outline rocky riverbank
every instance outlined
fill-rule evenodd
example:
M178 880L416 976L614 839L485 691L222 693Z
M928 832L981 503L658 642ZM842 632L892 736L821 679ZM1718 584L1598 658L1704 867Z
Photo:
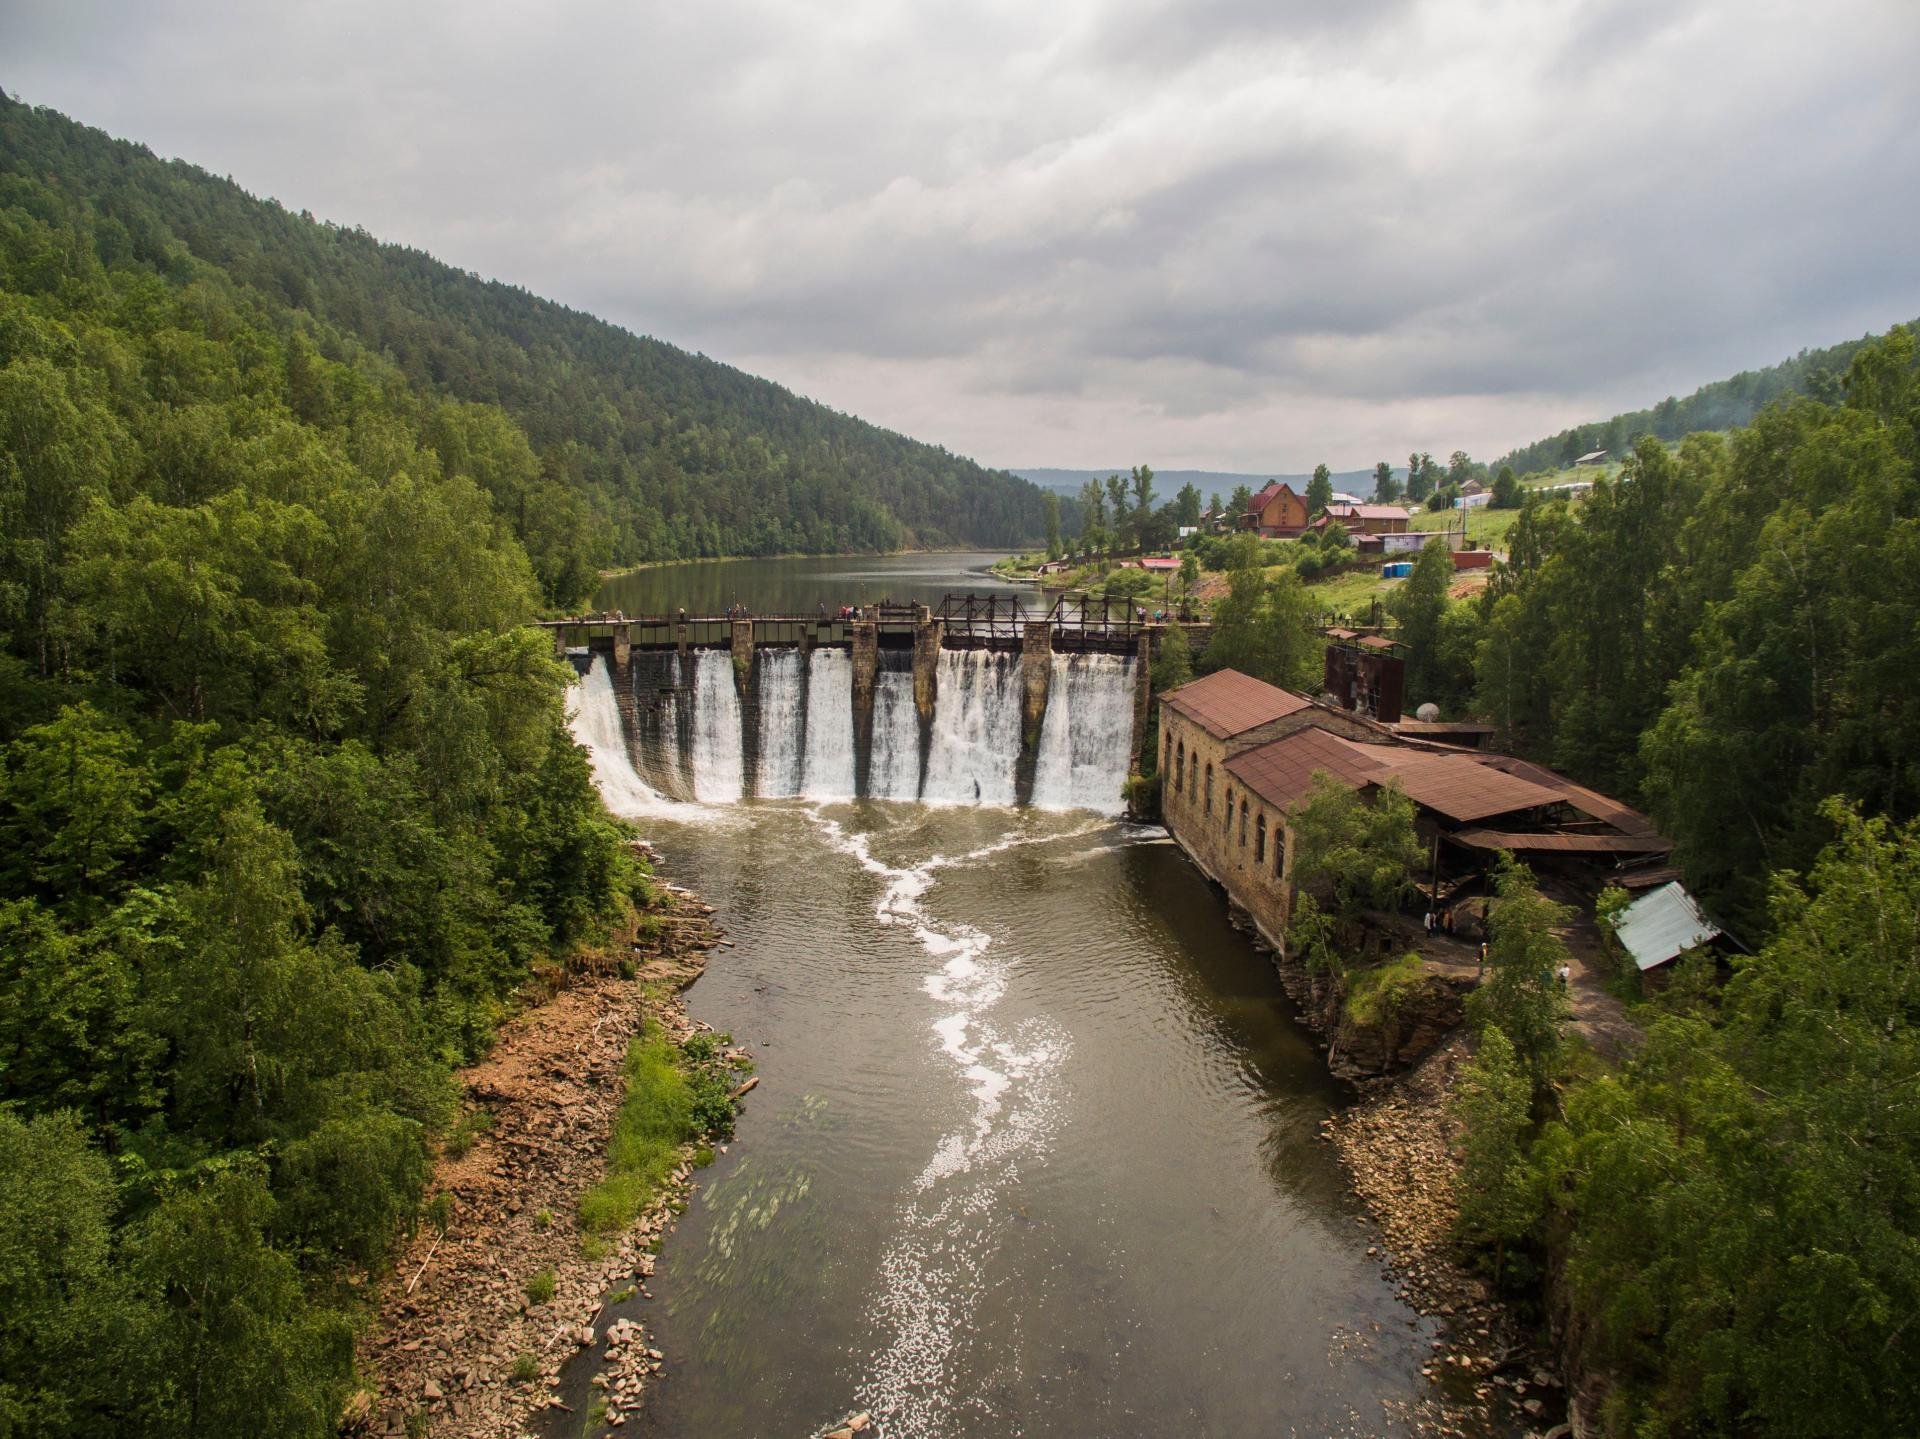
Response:
M602 1330L598 1322L612 1290L645 1286L660 1235L670 1227L694 1167L690 1146L667 1189L629 1231L605 1242L583 1234L577 1218L580 1197L604 1172L607 1147L622 1096L621 1073L629 1042L650 1018L680 1042L695 1029L677 997L701 972L720 935L706 906L688 892L668 887L666 909L649 914L644 938L631 934L568 973L553 998L506 1023L491 1054L461 1074L466 1110L436 1167L426 1208L428 1219L399 1256L358 1357L377 1387L362 1393L345 1427L371 1435L433 1434L436 1439L488 1439L533 1433L542 1412L561 1405L553 1391L563 1363L581 1348L606 1340L605 1421L615 1426L663 1364L636 1323L624 1319Z
M1525 1326L1482 1277L1466 1268L1453 1232L1457 1216L1458 1128L1451 1116L1452 1090L1471 1052L1463 1004L1474 983L1473 965L1430 957L1391 1004L1375 1005L1364 1021L1349 1002L1351 980L1343 975L1311 973L1297 960L1275 951L1274 961L1305 1022L1325 1040L1330 1071L1357 1084L1361 1098L1322 1125L1369 1216L1361 1221L1377 1225L1388 1272L1402 1300L1441 1327L1424 1372L1433 1382L1432 1395L1400 1416L1418 1435L1565 1437L1565 1396L1556 1356L1537 1326Z

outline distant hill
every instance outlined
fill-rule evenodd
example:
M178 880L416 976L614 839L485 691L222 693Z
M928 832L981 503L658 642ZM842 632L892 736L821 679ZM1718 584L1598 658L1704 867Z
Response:
M155 277L172 288L203 283L249 309L264 311L282 333L305 333L330 360L357 345L391 362L417 392L501 407L525 431L546 470L581 497L603 564L689 556L851 551L951 545L1013 548L1045 533L1044 494L1028 482L811 402L769 381L351 229L319 223L185 162L159 160L146 148L0 95L0 238L16 246L60 245L64 233L97 250L111 272Z
M1650 408L1616 415L1608 420L1579 426L1514 450L1491 466L1509 465L1519 474L1564 468L1581 455L1603 449L1617 457L1641 435L1649 433L1669 442L1699 430L1722 430L1745 425L1770 402L1789 395L1806 395L1831 402L1840 396L1846 369L1861 345L1876 337L1869 335L1821 349L1803 349L1795 356L1770 367L1741 373L1701 387L1684 398L1669 397Z
M1194 470L1154 470L1156 496L1162 503L1185 484L1192 483L1207 497L1216 492L1226 497L1240 484L1256 490L1271 481L1283 481L1302 491L1312 474L1214 472ZM1078 496L1088 479L1104 480L1109 474L1129 474L1131 465L1101 469L1019 468L1010 472L1051 492L1067 497ZM1372 468L1360 471L1334 472L1331 478L1336 489L1358 494L1371 494L1375 482ZM1404 481L1405 466L1397 466L1394 473Z

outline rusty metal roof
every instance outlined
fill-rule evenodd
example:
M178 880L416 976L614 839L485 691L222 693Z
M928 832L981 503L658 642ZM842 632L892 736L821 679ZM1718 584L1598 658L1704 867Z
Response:
M1233 757L1227 761L1226 769L1256 795L1283 810L1290 810L1308 795L1315 771L1324 771L1355 790L1376 782L1384 773L1382 766L1363 752L1371 747L1356 745L1315 726Z
M1552 852L1606 854L1657 854L1671 851L1672 842L1656 835L1544 833L1507 832L1475 827L1455 831L1447 837L1461 844L1481 849L1520 852Z
M1398 642L1378 635L1367 635L1359 638L1357 642L1360 646L1374 650L1390 650L1398 647Z
M1403 790L1421 806L1455 821L1466 822L1559 803L1563 796L1555 790L1488 765L1477 755L1377 746L1363 746L1400 780Z
M1166 704L1217 738L1228 738L1308 707L1311 701L1302 696L1228 669L1189 683L1165 695Z
M1557 791L1563 801L1583 813L1628 834L1658 837L1654 825L1648 817L1618 801L1582 786L1551 770L1511 756L1489 753L1482 761L1505 772Z

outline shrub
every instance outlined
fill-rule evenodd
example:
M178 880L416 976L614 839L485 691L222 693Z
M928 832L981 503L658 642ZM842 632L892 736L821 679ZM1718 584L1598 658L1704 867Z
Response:
M531 1383L539 1377L540 1370L538 1360L532 1353L523 1351L516 1356L512 1363L509 1373L509 1381L516 1384Z
M546 1304L553 1299L556 1288L556 1275L553 1268L549 1267L541 1270L529 1277L525 1284L525 1294L530 1305L538 1306Z
M1359 1026L1372 1027L1391 1021L1405 1004L1424 988L1424 968L1419 955L1410 952L1397 959L1353 975L1344 1006L1347 1021Z

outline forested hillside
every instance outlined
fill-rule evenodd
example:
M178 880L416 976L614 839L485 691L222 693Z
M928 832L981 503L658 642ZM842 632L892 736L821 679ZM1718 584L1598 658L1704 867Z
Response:
M355 231L318 223L185 163L170 162L52 112L0 99L0 193L13 284L29 294L56 287L89 267L152 277L171 290L194 286L281 339L336 363L368 350L392 362L393 380L424 396L498 406L516 421L532 450L513 457L536 546L566 554L542 568L550 598L578 598L578 574L611 563L692 556L880 550L919 545L1018 546L1044 534L1042 492L1034 485L826 408L731 368ZM308 419L328 396L302 392L294 402Z
M1429 549L1390 604L1411 647L1410 694L1486 715L1513 745L1605 790L1642 799L1674 840L1686 879L1745 952L1687 954L1635 1015L1646 1038L1609 1066L1563 1033L1556 908L1495 899L1487 983L1474 997L1479 1050L1463 1081L1463 1229L1495 1275L1524 1290L1546 1278L1577 1365L1599 1378L1598 1425L1609 1435L1830 1435L1900 1428L1920 1391L1920 1111L1912 1101L1920 1060L1920 930L1920 345L1902 328L1855 351L1833 399L1782 398L1730 434L1691 434L1676 450L1645 437L1581 505L1529 498L1489 587L1473 600L1449 600L1454 570L1443 549ZM1620 993L1643 994L1633 959L1614 952ZM1616 888L1598 896L1601 927L1629 898Z
M352 1378L352 1323L390 1244L415 1218L432 1136L454 1113L453 1066L482 1047L522 984L649 898L646 879L600 802L562 713L568 671L524 622L542 602L576 597L594 577L548 510L554 480L500 410L429 396L391 363L190 255L150 206L93 203L72 189L91 165L125 171L127 189L96 173L84 185L129 197L150 180L177 185L176 202L233 191L8 106L0 183L0 1435L329 1435Z
M1840 398L1842 379L1855 354L1871 336L1821 349L1804 351L1778 364L1705 385L1684 398L1669 397L1652 407L1573 428L1512 451L1492 466L1508 465L1519 475L1570 466L1580 455L1603 449L1619 457L1642 435L1651 434L1670 443L1696 431L1724 430L1747 425L1772 401L1798 395L1831 402Z

